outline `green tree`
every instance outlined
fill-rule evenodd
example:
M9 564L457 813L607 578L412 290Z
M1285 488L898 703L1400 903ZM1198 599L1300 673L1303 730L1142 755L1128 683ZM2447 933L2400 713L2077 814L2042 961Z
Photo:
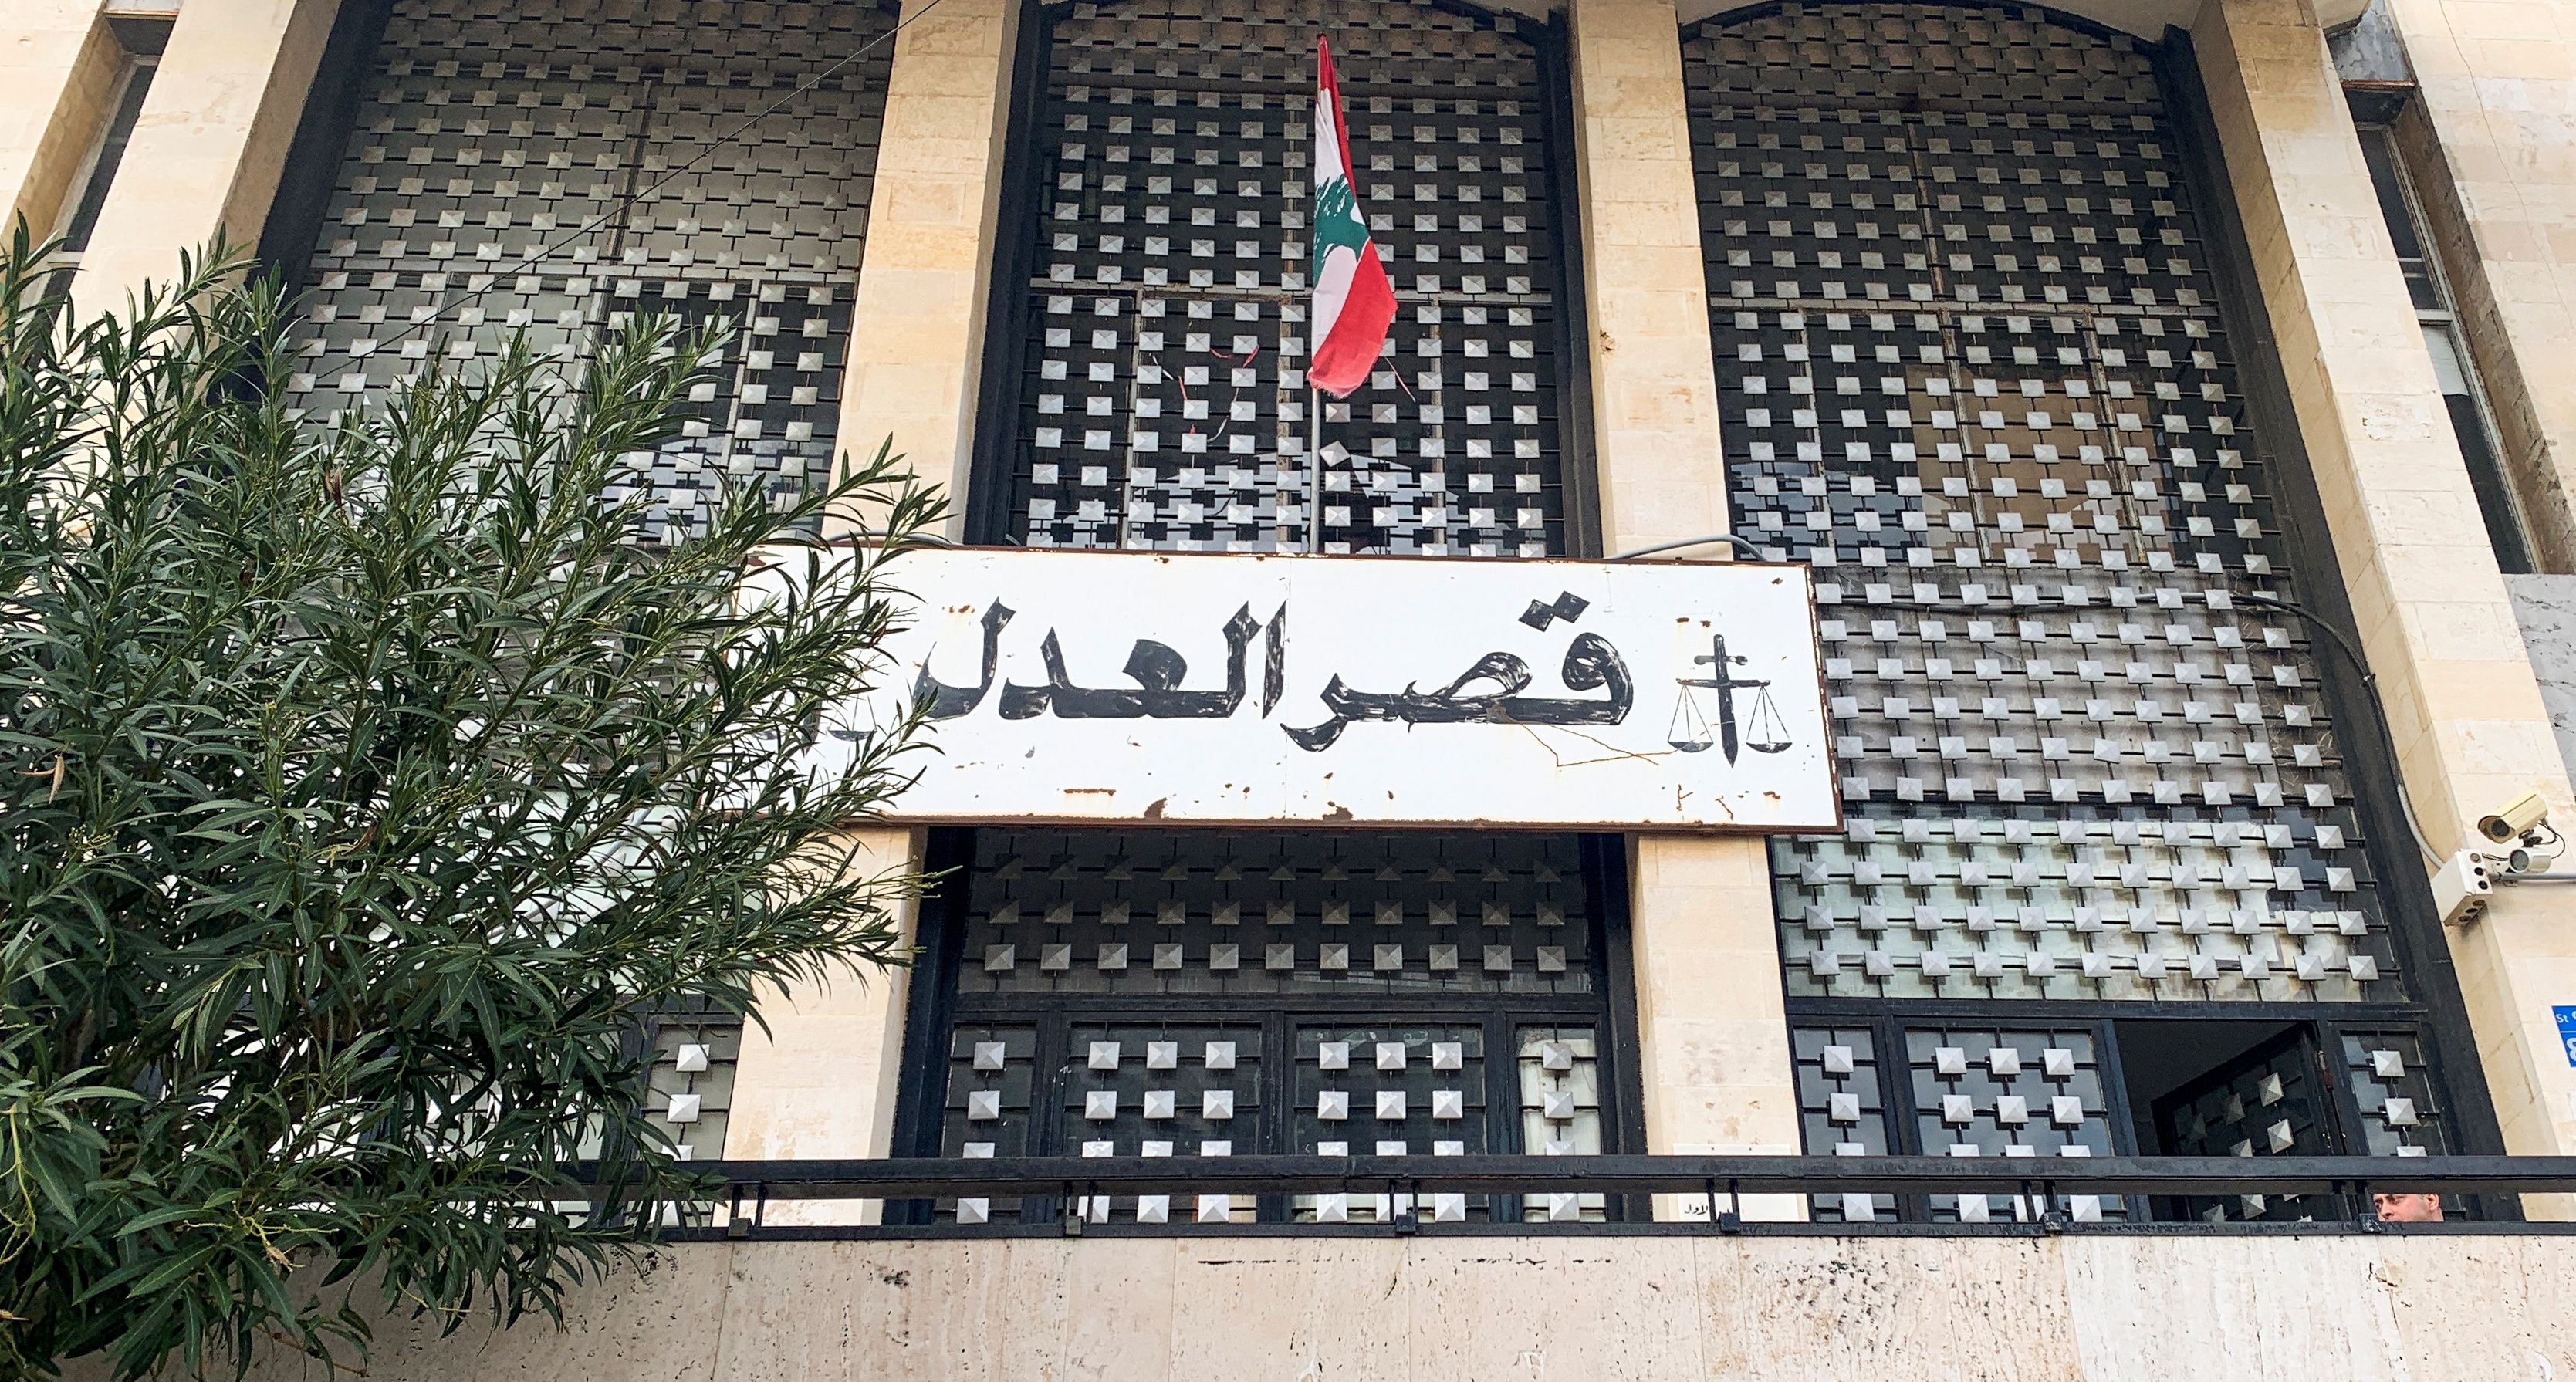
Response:
M556 1313L568 1287L638 1251L677 1204L705 1193L644 1104L638 1021L671 1004L749 1013L755 989L903 961L889 905L919 880L853 873L841 830L900 789L907 724L858 744L853 767L815 770L805 752L836 707L867 691L898 611L884 563L921 539L941 506L885 455L788 494L728 491L688 537L640 543L633 464L682 432L707 339L655 321L601 339L577 380L521 345L476 373L434 373L378 412L325 427L286 410L289 303L214 255L100 320L71 319L21 233L0 264L0 1313L0 1376L97 1353L128 1378L160 1365L245 1368L255 1347L359 1359L368 1315L390 1305L462 1320ZM557 1169L590 1158L623 1207L590 1213ZM789 598L744 599L744 572L760 565L793 576ZM883 543L830 545L813 538L828 516L864 523Z

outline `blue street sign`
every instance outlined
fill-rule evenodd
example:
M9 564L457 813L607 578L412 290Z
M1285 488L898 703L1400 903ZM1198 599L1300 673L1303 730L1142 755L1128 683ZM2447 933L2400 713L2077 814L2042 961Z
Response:
M2563 1049L2571 1066L2576 1066L2576 1006L2559 1005L2552 1008Z

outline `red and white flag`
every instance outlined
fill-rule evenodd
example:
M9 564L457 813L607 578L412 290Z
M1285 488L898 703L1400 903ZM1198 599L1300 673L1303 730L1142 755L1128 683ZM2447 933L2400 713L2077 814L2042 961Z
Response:
M1351 178L1349 150L1338 84L1327 43L1318 37L1318 83L1313 120L1315 147L1313 161L1311 355L1307 378L1310 385L1335 398L1345 397L1367 379L1381 352L1396 310L1393 293Z

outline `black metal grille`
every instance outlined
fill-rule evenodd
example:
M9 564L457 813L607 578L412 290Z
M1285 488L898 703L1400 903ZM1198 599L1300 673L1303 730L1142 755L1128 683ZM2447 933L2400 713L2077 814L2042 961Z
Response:
M1367 6L1332 0L1208 8L1147 0L1114 6L1078 5L1053 25L1039 127L1034 269L1025 306L1019 417L1008 455L1006 536L1030 546L1309 551L1321 498L1321 551L1536 556L1567 550L1558 436L1557 267L1546 110L1538 55L1511 21L1415 1ZM1398 294L1399 312L1386 356L1363 389L1313 419L1305 381L1313 43L1318 32L1332 37L1347 101L1356 179ZM1318 437L1325 462L1318 489L1309 472Z
M2309 1156L2333 1154L2341 1149L2330 1110L2318 1086L2316 1051L2306 1031L2296 1031L2260 1051L2160 1100L2153 1112L2164 1154L2184 1156ZM2249 1196L2186 1201L2185 1214L2212 1222L2244 1220L2284 1222L2334 1217L2334 1206L2320 1197Z
M649 1048L646 1105L649 1115L662 1122L680 1160L713 1160L723 1157L745 1024L741 1018L723 1013L688 1014L671 1012L653 1016L645 1025L644 1036Z
M946 996L952 1032L917 1049L947 1052L937 1135L940 1152L963 1157L1259 1155L1457 1156L1496 1152L1599 1154L1610 1135L1607 980L1595 875L1573 837L1176 832L1073 832L982 829L937 923L957 930ZM1569 1193L1531 1197L1322 1195L1289 1199L1092 1197L1032 1207L972 1198L941 1204L939 1214L967 1224L1070 1213L1094 1222L1382 1221L1401 1213L1442 1221L1602 1219L1601 1196Z
M491 359L508 331L523 330L551 358L578 367L601 332L644 312L733 328L711 382L697 390L687 436L633 462L629 491L651 495L647 537L686 529L719 485L819 483L829 473L891 45L860 51L892 29L892 7L866 3L765 5L702 19L696 10L576 0L397 0L359 108L309 276L310 297L288 402L321 420L367 405L437 362L466 370ZM432 316L470 292L470 304Z
M1739 528L1773 556L1814 564L1848 834L1774 844L1778 903L1793 995L2358 1001L2400 997L2394 955L2303 625L2238 597L2293 598L2269 467L2249 429L2198 223L2154 70L2130 40L2051 23L2032 10L1800 4L1686 34L1686 67L1730 488Z

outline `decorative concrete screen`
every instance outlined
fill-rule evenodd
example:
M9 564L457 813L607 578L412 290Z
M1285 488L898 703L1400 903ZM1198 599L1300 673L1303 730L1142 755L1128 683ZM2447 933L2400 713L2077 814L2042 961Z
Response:
M1772 557L1814 567L1848 833L1776 847L1777 892L1792 993L1857 997L2355 1000L2399 998L2403 980L2319 682L2328 656L2299 619L2242 597L2298 599L2271 458L2248 416L2184 129L2142 44L2017 10L1893 4L1793 6L1689 30L1684 48L1729 480L1739 528Z
M1767 831L1834 829L1839 823L1805 570L1797 566L1448 561L964 549L908 553L889 568L920 612L887 646L895 666L878 699L831 726L826 755L924 707L927 752L910 762L919 779L892 804L896 818L914 821L1427 824Z
M397 0L363 88L306 286L311 292L286 401L320 419L384 402L396 386L436 365L469 372L490 365L513 330L555 361L582 362L601 333L650 312L731 331L695 394L685 436L635 459L627 483L653 498L644 537L687 529L719 483L783 485L822 480L829 472L891 49L892 7L868 3L695 7L606 4L593 0Z
M1729 485L1738 530L1772 559L1807 563L1814 575L1845 831L1770 846L1807 1150L2047 1158L2150 1152L2236 1156L2442 1148L2451 1136L2417 1006L2440 995L2420 938L2394 927L2377 868L2415 867L2411 843L2366 840L2345 755L2359 742L2328 716L2326 651L2299 617L2260 601L2305 599L2319 573L2297 569L2275 429L2258 434L2224 300L2226 240L2206 210L2181 54L2024 8L1825 3L1738 11L1684 31L1685 68ZM1818 1219L2029 1220L2050 1207L2012 1196L1819 1196ZM2301 1219L2331 1208L2295 1197L2170 1201L2059 1197L2069 1218Z
M1364 829L1369 821L1604 820L1602 801L1670 771L1730 779L1717 729L1689 753L1670 745L1679 649L1622 603L1650 574L1523 560L1586 550L1579 420L1561 417L1567 337L1560 59L1543 24L1430 0L1139 0L1046 10L1042 85L1029 96L994 326L1006 393L980 430L974 537L991 543L1158 554L1016 553L1025 583L941 597L932 672L961 705L983 680L982 619L1003 598L992 687L933 729L959 782L1011 765L968 760L1015 735L1056 769L1008 777L970 812L934 776L905 810L1031 822L929 832L931 859L953 881L927 903L898 1152L947 1155L1575 1154L1638 1149L1632 1049L1612 1019L1626 948L1617 841L1540 829ZM1314 38L1329 33L1344 87L1357 176L1399 300L1390 348L1364 389L1317 416L1304 386ZM910 1209L943 1222L1272 1223L1577 1221L1616 1213L1592 1196L1351 1195L942 1202ZM1078 709L1166 690L1165 712L1231 705L1221 717L1061 719L1043 648L1051 630ZM1626 715L1601 725L1613 690L1585 636L1616 649L1630 683ZM1343 720L1320 701L1335 671L1386 716ZM1567 703L1553 726L1487 719L1513 696ZM1172 554L1312 552L1466 559L1327 562ZM1775 772L1790 755L1756 752L1740 723L1737 773ZM1805 613L1780 612L1791 639L1760 654L1810 657ZM1525 687L1451 684L1489 656ZM1339 785L1372 773L1395 778L1399 799ZM1228 804L1225 785L1256 781L1266 805ZM1272 634L1285 635L1276 700L1268 688ZM1295 829L1241 829L1272 812ZM1832 819L1829 790L1805 805Z
M993 481L1008 493L1004 527L1027 546L1545 556L1570 550L1559 392L1561 267L1549 101L1536 25L1423 0L1364 4L1317 0L1211 6L1180 0L1069 7L1051 26L1035 130L1034 235L1021 314L1019 400ZM1304 381L1314 43L1330 34L1347 102L1355 174L1399 299L1391 346L1368 384L1346 401L1324 401L1320 431ZM1307 466L1319 444L1330 460L1317 488Z

